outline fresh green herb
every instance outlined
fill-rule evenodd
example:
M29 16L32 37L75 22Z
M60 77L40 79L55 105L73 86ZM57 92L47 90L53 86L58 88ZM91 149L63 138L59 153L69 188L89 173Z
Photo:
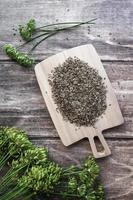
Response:
M29 56L30 53L41 43L48 38L60 32L73 29L82 25L88 24L89 25L94 24L95 19L90 20L85 22L72 22L58 23L45 25L40 27L36 27L36 23L34 19L32 19L25 25L19 25L19 31L20 35L26 42L23 44L17 47L14 47L10 44L8 44L4 45L4 50L7 55L8 56L19 64L25 67L32 67L34 63L34 59ZM33 46L28 52L26 55L19 50L29 43L32 43L35 39L36 42ZM42 38L38 41L36 41L40 38Z
M22 38L26 41L28 41L32 36L32 35L36 28L36 23L34 19L30 19L28 23L24 26L23 25L19 25L19 32Z
M59 194L68 199L71 199L72 196L78 197L80 199L85 200L91 200L95 199L97 200L96 195L95 184L97 183L100 169L99 170L99 166L96 163L94 158L90 158L86 160L81 169L75 167L71 168L70 166L70 171L66 173L64 173L64 179L68 179L67 180L65 189L62 194L62 192ZM103 188L100 184L101 187L101 191L103 191ZM100 197L102 196L101 194Z
M15 61L19 64L25 67L29 67L33 66L34 62L35 63L34 59L30 57L30 56L23 53L19 51L14 47L10 44L6 44L5 46L4 44L4 49L6 53L11 59Z
M98 165L96 163L94 158L90 158L86 160L83 164L81 168L73 166L66 168L61 167L57 164L49 159L47 149L43 147L37 147L30 142L25 132L19 129L13 128L4 127L0 127L0 161L7 158L3 165L8 164L9 169L0 181L0 200L11 200L24 199L30 200L41 192L46 197L51 200L55 198L54 197L66 199L89 200L104 200L104 191L102 186L99 182L99 174L100 170ZM5 155L11 155L8 157Z
M54 191L55 186L59 184L60 182L61 177L62 173L62 168L57 165L57 164L50 162L45 167L41 166L33 166L26 175L22 176L23 177L19 179L19 186L23 188L27 188L31 189L35 192L44 191L46 193L50 193Z
M6 127L0 127L0 150L1 156L0 165L0 169L7 161L8 160L19 157L22 153L23 152L28 149L33 147L33 144L29 141L27 135L24 133L25 132L15 128L10 128L10 129Z
M21 25L19 25L19 32L21 36L25 41L29 41L32 37L34 35L39 32L45 32L47 34L51 33L55 31L62 31L67 30L78 27L79 26L86 24L94 24L94 21L97 19L93 19L85 22L73 22L59 23L49 24L44 26L38 27L36 27L36 23L34 19L31 19L25 26Z

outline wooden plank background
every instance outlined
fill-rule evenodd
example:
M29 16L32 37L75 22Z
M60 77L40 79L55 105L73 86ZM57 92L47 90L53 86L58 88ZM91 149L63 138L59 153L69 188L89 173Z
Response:
M74 0L76 1L68 0L13 0L1 0L0 3L0 125L16 126L22 128L27 131L33 142L39 145L47 146L50 152L50 156L59 163L65 166L72 164L80 164L87 156L91 154L89 143L86 139L69 147L64 147L59 138L52 122L38 86L33 69L27 70L9 60L2 51L3 44L10 43L17 45L22 42L18 36L12 33L18 33L13 30L19 24L25 23L31 18L35 18L39 27L40 25L57 22L74 21L88 20L94 18L98 18L95 25L92 26L89 32L88 27L80 28L74 31L61 33L47 40L38 47L34 53L37 63L51 55L75 46L92 43L95 47L101 58L106 71L109 77L116 94L124 117L125 123L121 126L105 131L105 136L112 152L110 157L97 160L101 167L101 178L104 184L106 195L106 199L119 200L133 200L133 0Z

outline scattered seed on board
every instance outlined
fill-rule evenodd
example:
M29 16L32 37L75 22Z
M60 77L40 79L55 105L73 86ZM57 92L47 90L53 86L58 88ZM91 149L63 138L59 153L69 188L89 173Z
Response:
M98 73L98 71L97 71L91 67L85 62L76 57L73 58L69 57L63 64L56 67L54 69L49 76L48 81L49 79L49 84L51 85L52 95L53 99L56 104L58 109L62 115L64 119L71 122L78 126L94 126L99 116L101 116L105 111L107 106L106 105L106 86L105 86L102 78Z

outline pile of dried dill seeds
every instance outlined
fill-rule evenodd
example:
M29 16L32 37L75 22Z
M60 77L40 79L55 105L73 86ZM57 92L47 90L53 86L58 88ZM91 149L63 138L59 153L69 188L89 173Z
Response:
M106 109L106 89L103 81L102 78L95 69L91 68L88 64L81 60L76 57L73 58L69 57L63 64L56 67L49 77L49 82L51 86L53 99L56 104L58 109L62 115L65 120L68 120L78 126L94 126L95 123L100 115L102 115Z

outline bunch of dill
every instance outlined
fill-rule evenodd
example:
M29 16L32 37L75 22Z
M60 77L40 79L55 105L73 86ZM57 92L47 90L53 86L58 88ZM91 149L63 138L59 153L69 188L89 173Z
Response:
M58 33L66 30L70 30L85 24L89 25L94 24L95 19L90 20L85 22L70 22L58 23L50 24L39 27L36 26L36 22L35 19L30 19L28 23L25 25L19 25L18 29L20 35L25 42L22 45L15 47L11 44L7 44L3 46L4 50L8 57L15 61L22 66L27 67L31 67L33 66L35 62L33 58L31 56L32 51L41 43L48 38ZM35 41L32 48L26 53L21 52L20 50L28 44L31 43L31 44Z
M38 147L31 143L28 138L26 133L21 130L16 128L0 127L0 170L2 170L7 164L9 169L2 177L0 181L0 200L14 200L21 199L28 200L32 199L39 194L42 193L42 196L52 200L56 197L64 199L91 200L104 200L104 193L103 188L99 180L99 176L100 170L94 158L88 158L82 165L82 167L71 166L67 168L63 168L53 161L49 160L48 151L45 147Z

